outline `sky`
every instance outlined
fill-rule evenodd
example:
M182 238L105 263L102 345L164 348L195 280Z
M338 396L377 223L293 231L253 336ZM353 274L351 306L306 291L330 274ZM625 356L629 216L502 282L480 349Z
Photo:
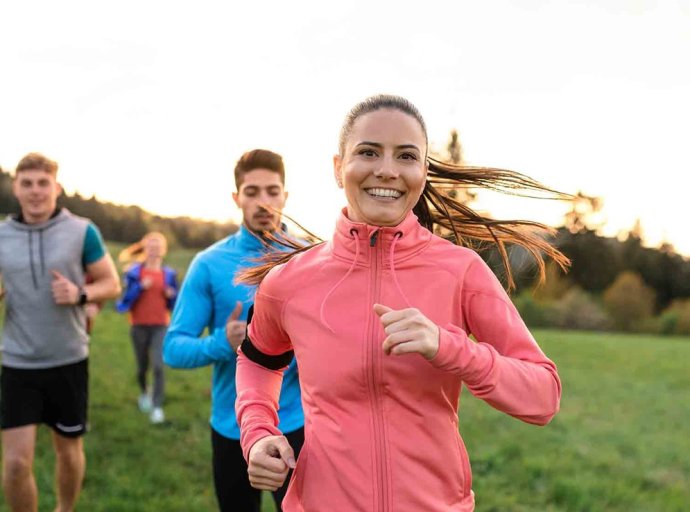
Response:
M684 183L690 169L690 0L594 0L380 1L320 2L134 1L102 2L67 0L61 1L0 2L0 167L10 171L28 151L39 151L60 162L59 180L67 191L123 204L137 204L154 213L239 221L239 214L232 201L234 163L245 150L262 147L284 154L289 194L287 213L322 237L328 237L345 199L333 180L332 161L341 122L350 107L367 96L382 92L404 95L418 107L425 118L433 146L444 148L451 128L459 131L467 163L508 168L523 172L556 189L603 197L602 232L610 236L630 229L639 217L648 245L671 242L681 254L690 256L690 234L683 209L689 202ZM480 192L476 207L501 218L526 218L559 226L568 206L551 202L509 198Z

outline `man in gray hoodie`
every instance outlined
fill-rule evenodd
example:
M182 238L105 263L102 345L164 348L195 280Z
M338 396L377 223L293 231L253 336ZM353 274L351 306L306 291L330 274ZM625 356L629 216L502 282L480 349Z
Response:
M56 206L61 187L56 181L57 163L38 153L30 153L19 162L13 183L13 191L22 212L0 223L0 276L3 282L0 300L5 300L5 318L2 333L2 367L0 373L0 420L2 432L2 481L5 498L12 511L37 511L38 495L32 470L37 426L43 422L52 428L56 461L57 503L56 512L72 512L80 492L85 468L82 437L87 427L88 381L88 339L84 306L91 302L97 302L116 297L120 290L118 275L97 228L89 221Z

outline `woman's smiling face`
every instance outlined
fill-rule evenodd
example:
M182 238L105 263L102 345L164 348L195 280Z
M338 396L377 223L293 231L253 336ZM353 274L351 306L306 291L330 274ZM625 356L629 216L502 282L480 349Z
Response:
M377 226L394 226L399 224L416 204L424 188L427 171L426 154L427 150L426 137L420 124L414 117L395 109L379 109L361 116L354 123L345 144L343 154L334 156L335 176L339 186L344 189L348 204L347 210L350 220Z

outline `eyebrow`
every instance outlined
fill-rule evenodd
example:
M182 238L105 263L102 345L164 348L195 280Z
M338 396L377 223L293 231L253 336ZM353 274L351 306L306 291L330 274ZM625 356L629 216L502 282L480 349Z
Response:
M378 148L383 148L383 144L375 142L365 141L361 141L363 142L358 143L355 147L362 145L372 146ZM418 147L416 145L412 144L403 144L401 145L395 146L396 149L416 149L414 150L420 151Z
M244 184L240 187L244 187L244 190L251 189L263 189L261 188L268 190L276 189L280 189L280 185L276 184L274 184L263 186L251 184Z

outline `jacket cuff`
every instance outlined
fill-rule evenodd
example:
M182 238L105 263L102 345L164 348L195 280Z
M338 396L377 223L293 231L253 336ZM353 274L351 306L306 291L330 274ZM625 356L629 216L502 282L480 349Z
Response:
M242 446L243 455L246 461L249 462L249 454L254 444L265 437L272 436L279 436L283 435L281 431L270 425L264 425L254 429L245 436L242 436L241 446Z
M219 327L213 331L212 335L208 337L208 342L205 348L206 353L209 358L219 361L229 361L235 359L236 355L232 350L226 336L225 327Z
M469 384L480 383L492 369L494 358L491 349L484 344L476 343L468 337L465 331L455 325L449 325L445 327L439 327L439 348L436 354L429 362L438 369L459 375L461 379Z

